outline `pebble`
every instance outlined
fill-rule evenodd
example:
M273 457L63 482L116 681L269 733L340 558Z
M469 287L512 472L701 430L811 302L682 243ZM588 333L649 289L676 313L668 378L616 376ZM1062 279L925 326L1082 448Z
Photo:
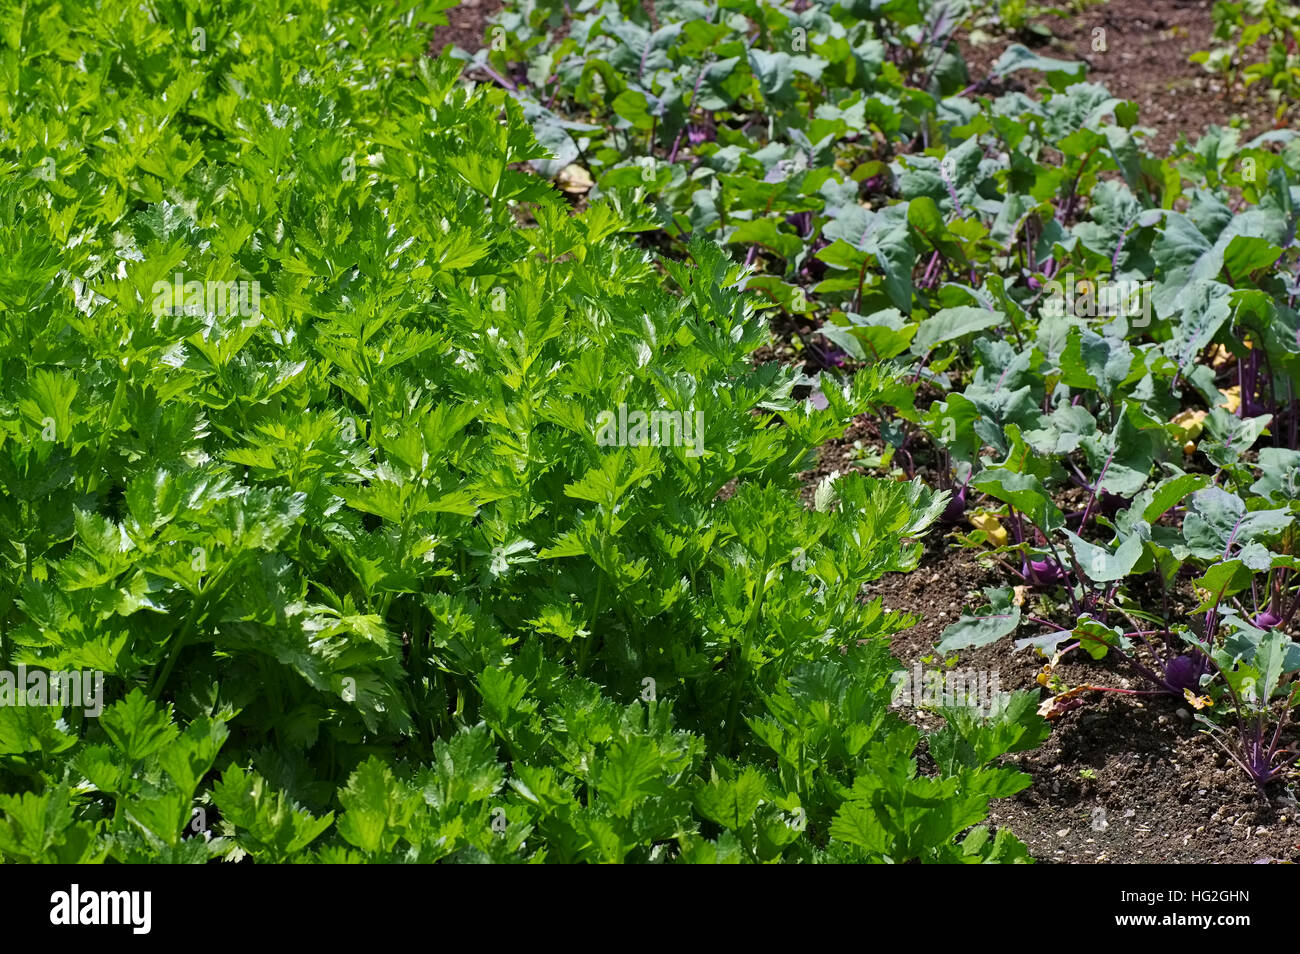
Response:
M1190 722L1192 717L1188 709L1180 708L1176 712L1177 717L1184 722Z
M1069 835L1071 830L1069 828L1065 828L1057 831L1056 833L1058 837L1062 837L1063 838Z

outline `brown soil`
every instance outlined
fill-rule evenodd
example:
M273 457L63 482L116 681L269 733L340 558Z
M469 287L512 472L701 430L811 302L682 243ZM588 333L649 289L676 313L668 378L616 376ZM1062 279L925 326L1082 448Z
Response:
M1274 108L1259 90L1224 89L1222 81L1188 59L1193 53L1210 48L1212 0L1148 0L1140 4L1121 0L1088 7L1068 17L1044 16L1035 22L1053 31L1050 41L1033 36L1020 38L1029 45L1036 45L1047 55L1088 62L1088 79L1105 84L1113 94L1135 101L1141 107L1139 123L1155 129L1150 148L1163 155L1181 136L1193 141L1211 125L1242 124L1247 138L1273 128ZM434 28L430 52L436 54L450 43L472 53L484 47L488 19L505 6L505 0L466 0L444 12L450 23ZM966 35L957 41L973 79L982 79L1010 40L999 35L976 47ZM1098 30L1104 30L1105 51L1094 50Z
M471 53L484 49L488 18L494 15L504 7L504 0L461 0L460 4L443 12L450 23L434 28L429 52L436 56L448 45L453 45Z
M1237 119L1244 127L1242 141L1273 128L1274 109L1258 90L1224 90L1222 81L1188 59L1195 52L1211 49L1211 0L1115 0L1066 17L1046 16L1034 21L1053 32L1050 42L1021 40L1045 55L1071 60L1083 60L1089 64L1088 79L1107 86L1112 94L1134 101L1140 105L1139 124L1156 130L1148 148L1162 156L1182 137L1194 142L1210 125L1230 126ZM974 81L987 77L989 67L1007 45L1007 39L997 36L984 46L972 47L967 38L958 41ZM1094 50L1094 39L1103 39L1096 30L1104 30L1104 51ZM1023 79L1034 74L1013 74L1012 79Z
M1043 862L1188 863L1252 863L1265 860L1300 860L1300 816L1291 781L1269 787L1270 805L1265 805L1251 782L1196 725L1186 704L1168 697L1092 693L1086 705L1055 719L1052 734L1040 748L1007 759L1032 777L1033 784L1015 797L992 802L990 823L1009 828L1027 844L1033 857ZM980 606L982 586L1007 585L1004 571L984 569L974 555L935 532L919 568L911 574L890 574L868 588L889 608L918 615L919 623L894 638L894 654L907 668L927 656L926 670L944 665L933 647L943 629L966 609ZM960 652L957 667L996 673L1001 690L1038 689L1035 677L1044 662L1031 648L1015 653L1010 638L985 647ZM1116 663L1066 660L1056 669L1069 684L1087 683L1144 690L1148 685ZM939 716L908 708L899 712L927 731L942 727ZM1031 635L1034 624L1024 623L1018 636Z

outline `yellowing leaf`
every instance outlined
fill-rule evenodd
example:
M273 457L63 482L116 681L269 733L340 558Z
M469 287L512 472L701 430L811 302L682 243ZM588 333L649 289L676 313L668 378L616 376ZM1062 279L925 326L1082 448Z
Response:
M1066 690L1046 699L1039 707L1038 713L1048 719L1054 719L1074 709L1081 707L1084 703L1083 697L1085 693L1106 691L1105 687L1084 684Z
M1210 364L1216 369L1221 369L1229 364L1233 359L1233 355L1226 347L1221 344L1217 344L1211 349L1210 356Z
M1038 715L1048 719L1054 719L1070 711L1083 705L1082 695L1090 689L1086 686L1078 686L1044 700L1038 709Z
M1212 699L1208 696L1197 696L1189 689L1184 688L1184 697L1188 703L1198 710L1214 705Z
M1204 420L1207 416L1207 411L1189 409L1181 412L1173 417L1169 423L1178 428L1184 441L1192 441L1199 437L1203 430Z
M1224 401L1217 406L1223 407L1231 413L1236 413L1240 405L1241 401L1240 386L1235 386L1225 389L1220 389L1220 393L1224 396Z
M1008 545L1008 533L1001 525L997 517L985 512L977 512L968 516L969 521L975 528L986 532L991 542L1000 547Z

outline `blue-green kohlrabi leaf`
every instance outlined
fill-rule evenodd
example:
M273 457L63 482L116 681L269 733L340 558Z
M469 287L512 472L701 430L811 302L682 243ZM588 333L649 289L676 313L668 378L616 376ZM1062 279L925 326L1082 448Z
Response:
M1225 639L1208 648L1220 670L1240 700L1250 709L1265 708L1283 685L1283 677L1300 669L1300 645L1278 629L1261 630L1235 614L1227 613L1223 619L1232 633Z
M1035 475L1018 473L1004 468L991 468L982 472L971 484L977 490L1009 504L1029 519L1044 532L1049 533L1063 525L1064 517L1039 479Z
M1300 451L1276 447L1260 448L1256 465L1260 472L1260 478L1250 486L1251 493L1264 497L1272 497L1278 501L1300 499Z
M898 309L889 308L868 316L863 316L851 313L844 315L850 324L844 325L827 322L819 329L819 333L838 345L854 358L864 361L885 361L906 351L917 330L917 324L906 323Z
M1285 217L1273 209L1250 209L1233 217L1219 203L1212 213L1197 211L1211 208L1212 203L1202 202L1188 213L1168 213L1165 224L1152 249L1161 277L1152 296L1157 314L1168 315L1187 308L1193 301L1204 301L1203 283L1237 279L1238 275L1223 275L1231 252L1230 265L1244 276L1258 268L1272 254L1270 247L1285 244L1287 225ZM1238 237L1259 239L1263 242L1238 241Z
M1183 534L1187 552L1201 559L1222 559L1230 555L1232 550L1274 535L1290 526L1294 518L1286 509L1258 509L1251 512L1239 496L1216 487L1210 487L1199 491L1193 495L1183 526Z
M774 52L752 47L749 52L750 68L760 83L763 95L770 102L780 105L790 104L794 99L793 82L796 71L817 80L826 64L823 59L802 55L795 55L779 50Z
M936 647L941 652L980 647L992 643L1013 633L1019 624L1021 617L1020 607L1013 604L1011 590L1004 588L986 588L984 592L989 603L972 614L965 614L956 622L945 628Z
M1133 361L1133 351L1124 339L1105 337L1088 328L1070 330L1066 348L1061 357L1062 382L1073 388L1095 389L1108 398L1127 377Z
M1150 534L1150 526L1139 522L1132 533L1125 535L1113 552L1109 549L1086 541L1070 531L1065 531L1078 568L1093 582L1112 582L1122 579L1131 572L1144 552L1144 543Z
M904 314L910 314L913 290L912 271L915 261L915 251L911 243L906 206L901 204L890 206L880 211L866 210L855 204L843 206L837 217L824 228L824 235L831 240L841 239L856 249L874 256L878 270L883 276L883 284L891 303Z
M1036 70L1048 74L1065 74L1071 76L1081 76L1087 66L1083 62L1061 60L1039 55L1020 44L1011 44L996 60L991 69L991 75L998 77L1004 77L1020 70L1029 69Z
M954 262L966 263L966 255L958 239L948 229L936 202L931 196L923 195L911 200L908 205L908 221L914 231L919 234L927 245Z
M973 333L998 326L1004 322L1004 316L999 312L975 306L964 305L941 309L921 323L912 344L913 353L921 354L941 343L958 339Z
M1241 418L1220 407L1214 407L1202 422L1209 439L1202 439L1199 445L1201 451L1218 467L1225 468L1237 464L1264 432L1272 420L1272 414Z

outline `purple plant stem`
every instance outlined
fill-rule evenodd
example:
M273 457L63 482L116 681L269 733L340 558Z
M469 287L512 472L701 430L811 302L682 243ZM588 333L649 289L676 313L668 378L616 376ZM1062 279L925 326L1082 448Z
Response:
M1118 268L1118 259L1124 247L1129 229L1131 229L1134 223L1130 223L1121 234L1112 258L1111 265L1112 276Z
M1027 615L1023 618L1034 623L1049 627L1059 632L1069 632L1072 630L1047 620L1032 616Z
M932 255L925 272L922 281L927 287L931 287L934 280L934 272L940 258L940 253L936 250Z
M946 169L942 162L940 164L940 174L946 187L955 209L956 213L959 217L964 217L965 213L961 202L949 177Z
M504 88L513 93L518 93L518 86L507 78L498 73L490 66L485 63L475 64L492 79Z
M667 160L670 165L676 162L678 148L686 127L683 127L678 133L674 140Z
M1086 524L1090 509L1096 497L1097 491L1104 479L1107 470L1113 458L1115 452L1113 449L1108 456L1104 465L1099 475L1096 485L1090 491L1090 495L1084 509L1083 516L1079 524L1081 533Z

